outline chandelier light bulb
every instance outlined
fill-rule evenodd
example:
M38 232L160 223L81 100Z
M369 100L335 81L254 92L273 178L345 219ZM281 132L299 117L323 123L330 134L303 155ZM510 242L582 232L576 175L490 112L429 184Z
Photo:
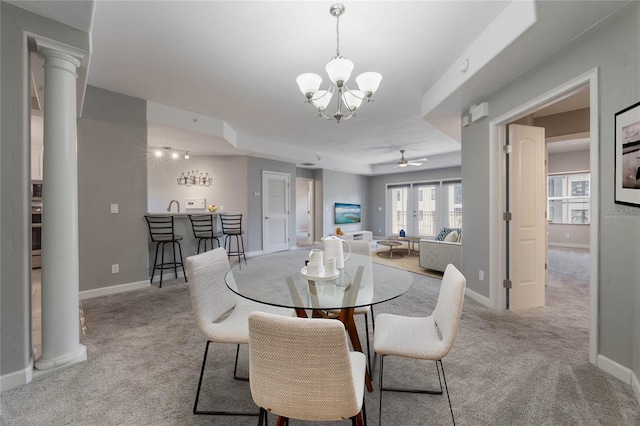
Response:
M344 58L338 57L333 59L326 65L325 69L331 81L339 87L340 87L349 80L354 67L353 61Z
M162 150L158 149L157 149L154 151L154 155L159 158L163 156L163 154Z
M323 111L326 109L332 98L332 93L328 91L324 90L319 90L312 99L313 103L319 111Z
M173 152L171 155L171 156L173 159L177 159L179 158L179 154L177 152Z
M304 73L297 77L296 81L302 93L309 99L317 92L322 82L322 77L317 74L313 73Z
M366 72L361 74L356 77L356 82L360 90L365 94L370 93L367 97L369 97L376 92L382 79L382 75L376 72Z
M350 91L345 91L343 94L343 101L350 111L354 111L358 109L361 105L364 98L364 94L358 90L352 90Z

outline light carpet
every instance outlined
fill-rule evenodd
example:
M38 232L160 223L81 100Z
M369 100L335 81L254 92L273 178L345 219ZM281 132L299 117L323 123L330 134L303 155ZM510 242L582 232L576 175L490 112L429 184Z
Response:
M589 263L588 255L552 250L550 259L551 281L547 290L547 306L518 313L491 310L466 297L459 332L452 350L443 360L457 425L640 425L640 409L630 387L592 365L588 359L589 305L581 275L574 272L587 270ZM88 352L87 363L36 380L22 387L1 394L0 424L7 425L212 425L229 426L257 424L257 417L225 417L193 416L192 409L205 342L196 326L187 285L182 281L166 281L161 289L155 287L83 301L88 330L82 341ZM201 409L257 409L252 402L248 383L232 379L235 345L212 344L201 396ZM451 425L447 396L384 393L382 424L406 426ZM374 307L376 315L385 312L415 316L429 315L435 307L441 280L413 273L414 285L405 295ZM436 369L433 362L418 362L390 357L385 360L385 385L437 387ZM374 392L365 395L369 426L378 426L378 368L373 376ZM247 347L242 347L238 374L247 374ZM309 253L305 250L288 253L300 264ZM283 267L280 255L271 255L274 268ZM364 334L363 317L356 318L361 339ZM319 426L350 424L345 422L313 422ZM265 271L255 271L257 280ZM312 424L292 421L291 425Z

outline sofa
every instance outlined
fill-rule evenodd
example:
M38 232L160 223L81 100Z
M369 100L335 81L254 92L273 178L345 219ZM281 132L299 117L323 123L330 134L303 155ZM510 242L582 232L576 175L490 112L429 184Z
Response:
M449 263L453 264L456 268L461 269L461 251L462 247L461 236L461 230L454 228L444 228L434 240L422 239L419 242L420 247L419 264L421 268L443 272Z

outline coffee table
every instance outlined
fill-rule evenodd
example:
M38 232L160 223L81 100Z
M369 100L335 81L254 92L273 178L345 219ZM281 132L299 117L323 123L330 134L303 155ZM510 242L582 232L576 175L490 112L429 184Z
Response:
M393 251L394 248L402 245L402 243L398 241L383 240L381 241L377 241L377 244L384 246L388 246L390 250L386 251L377 252L378 256L387 258L391 259L396 258L402 258L403 255Z
M392 235L388 237L388 240L402 242L407 242L408 255L411 256L412 254L412 250L414 251L415 255L418 255L419 250L416 250L415 245L420 242L420 237L410 236L406 236L402 237L397 235Z

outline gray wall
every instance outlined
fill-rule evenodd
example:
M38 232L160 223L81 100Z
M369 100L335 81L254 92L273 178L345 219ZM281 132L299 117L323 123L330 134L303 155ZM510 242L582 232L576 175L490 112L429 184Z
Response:
M252 157L247 157L247 185L245 186L247 193L247 220L245 233L247 237L248 248L246 250L252 252L263 250L262 241L262 171L268 171L289 174L289 202L290 220L289 229L290 247L295 247L295 194L296 168L294 164ZM243 188L238 185L234 185L240 192ZM257 192L258 196L253 195Z
M24 30L89 51L90 41L88 34L34 14L1 1L0 8L1 77L0 81L2 119L0 134L0 164L1 176L0 185L2 196L0 208L0 230L1 234L0 267L1 284L0 295L0 323L2 331L0 338L0 374L5 375L28 368L31 349L31 336L30 201L29 188L31 172L30 165L28 50L24 36Z
M147 175L146 150L147 140L146 101L97 88L88 85L85 97L83 116L78 123L78 191L80 274L80 290L88 290L121 284L143 281L148 279L148 234L143 217L146 213ZM119 204L119 213L113 215L110 211L110 204ZM119 264L119 274L111 274L111 264Z
M489 253L487 249L489 238L489 184L492 171L489 167L489 121L597 67L599 71L599 103L597 107L600 120L600 182L591 182L600 188L599 271L599 353L627 367L632 368L632 359L638 360L638 338L634 341L634 323L634 299L638 290L637 263L640 234L640 215L636 212L624 219L605 213L616 209L613 198L614 172L613 119L616 112L638 101L640 96L639 71L639 53L640 3L633 2L506 86L485 99L490 105L488 117L462 129L462 176L464 200L463 209L463 220L465 224L463 272L467 278L467 287L489 298L489 283L496 277L489 277L483 283L478 280L478 270L489 270ZM634 366L637 374L639 365Z
M174 199L180 203L180 212L186 212L186 198L204 198L207 205L214 204L229 212L246 212L247 192L246 188L247 178L247 156L192 156L187 160L169 160L157 161L155 157L150 156L147 163L148 211L156 213L165 213L170 201ZM181 173L196 170L208 174L213 179L210 187L196 185L192 186L178 185L177 180ZM175 202L171 211L176 212Z
M391 234L386 228L386 184L392 184L418 182L431 182L445 180L460 179L461 175L461 167L453 167L451 168L437 169L385 175L375 176L370 177L370 201L367 209L370 213L370 223L371 229L376 236L385 236ZM466 202L464 190L463 192L463 207Z
M370 213L367 207L369 204L369 177L329 170L324 170L322 174L322 199L316 211L320 210L322 219L322 232L316 235L316 239L335 233L337 226L340 226L343 232L362 230L370 230ZM336 202L341 203L348 203L361 204L362 208L362 221L358 224L352 224L336 225L334 215L334 205Z

